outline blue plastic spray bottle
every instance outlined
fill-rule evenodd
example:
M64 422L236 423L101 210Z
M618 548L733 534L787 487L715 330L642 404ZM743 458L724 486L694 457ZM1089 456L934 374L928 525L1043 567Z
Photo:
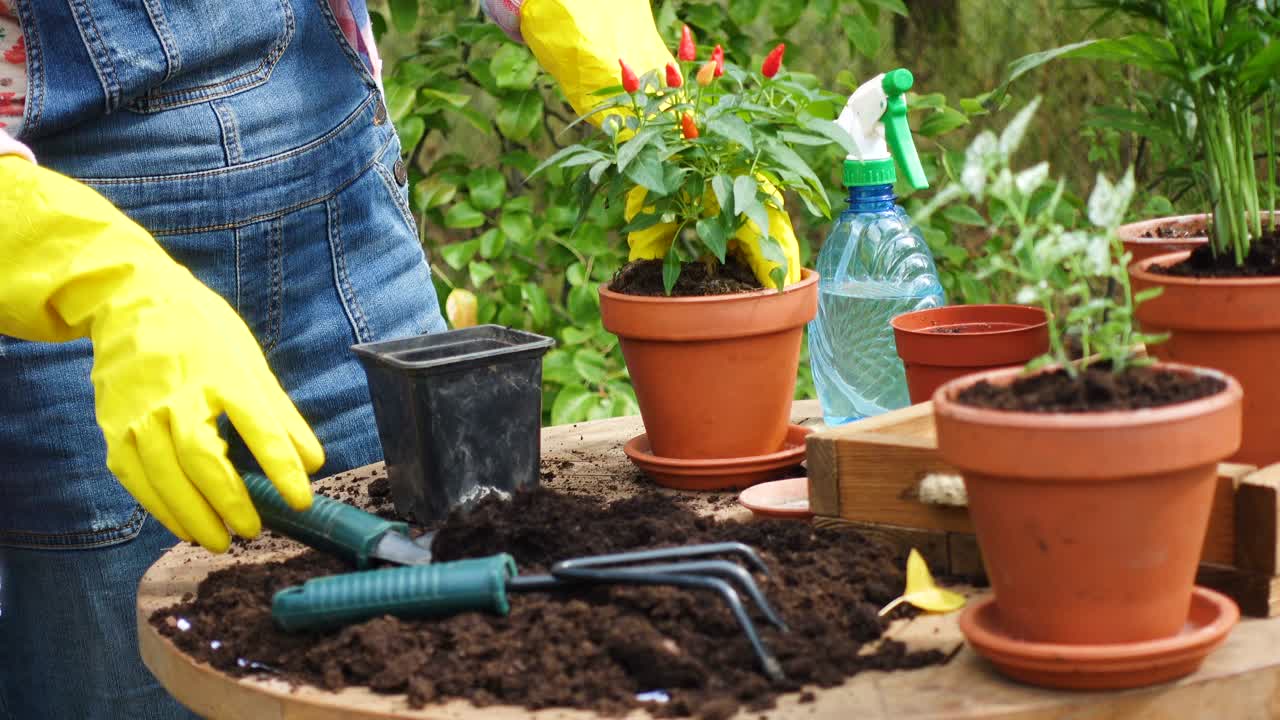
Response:
M944 305L945 299L932 255L920 232L897 203L893 188L896 179L895 160L913 189L925 189L928 185L911 137L904 94L913 86L913 76L907 69L897 69L864 83L850 98L837 122L854 140L860 153L849 155L844 164L843 180L849 191L849 207L840 216L816 259L820 279L818 316L809 325L809 343L812 372L827 425L836 425L909 405L904 367L897 355L890 320L900 313Z

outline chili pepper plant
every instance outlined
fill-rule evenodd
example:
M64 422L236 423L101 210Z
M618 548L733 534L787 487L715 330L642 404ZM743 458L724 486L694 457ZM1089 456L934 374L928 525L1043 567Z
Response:
M816 87L816 78L784 69L785 44L778 44L755 69L746 69L727 62L718 44L701 60L688 26L684 26L675 64L639 75L623 57L619 59L619 85L601 90L601 103L574 123L597 122L603 131L555 153L534 172L555 166L574 170L584 210L598 193L610 204L631 203L622 233L638 232L664 223L675 226L674 238L664 255L663 282L669 295L685 263L701 261L713 272L737 250L735 235L748 222L763 232L759 242L764 258L778 265L769 273L775 287L781 289L788 274L787 259L777 238L770 236L769 211L782 212L785 192L796 195L814 216L831 217L828 191L803 155L804 148L837 144L854 152L853 140L830 119L844 99Z

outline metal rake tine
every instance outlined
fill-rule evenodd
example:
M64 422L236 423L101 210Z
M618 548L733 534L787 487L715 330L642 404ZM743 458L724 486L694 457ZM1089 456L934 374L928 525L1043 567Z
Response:
M557 567L572 568L627 564L674 559L691 558L709 555L722 555L729 554L741 557L755 570L771 577L771 571L752 547L740 542L721 542L648 550L634 551L569 559L557 563Z
M601 569L581 568L557 569L556 576L562 575L575 580L613 584L670 585L713 590L728 604L740 627L746 635L766 676L773 682L782 683L786 679L780 663L765 646L734 588L727 582L719 578L693 575L632 572L630 568Z
M785 632L789 631L785 622L771 605L748 571L736 564L721 560L709 560L705 561L692 561L654 565L632 566L606 569L612 573L623 573L629 576L640 576L645 574L707 576L718 576L727 581L736 581L774 626Z

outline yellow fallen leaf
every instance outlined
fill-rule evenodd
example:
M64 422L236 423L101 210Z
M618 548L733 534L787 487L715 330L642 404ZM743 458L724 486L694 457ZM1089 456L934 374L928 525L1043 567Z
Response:
M467 290L459 288L451 291L446 301L446 314L450 324L455 329L459 329L473 326L477 324L478 301L475 295Z
M903 595L895 599L880 610L879 615L885 615L902 603L905 602L927 612L945 613L957 610L965 605L965 598L957 593L940 588L936 584L922 556L913 548L909 553L906 570L906 585Z

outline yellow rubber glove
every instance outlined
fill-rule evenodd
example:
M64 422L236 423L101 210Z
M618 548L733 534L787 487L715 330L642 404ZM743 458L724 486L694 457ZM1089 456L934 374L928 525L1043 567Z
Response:
M604 99L591 93L621 83L618 59L623 59L640 75L676 61L657 30L649 0L525 0L518 6L520 34L544 69L554 77L576 112L583 116ZM773 191L778 207L768 207L770 236L779 241L788 260L787 285L800 280L801 271L798 246L789 216L782 208L781 195ZM775 287L770 272L778 265L765 259L760 247L761 231L750 221L738 233L731 247L748 264L764 287ZM674 236L674 225L659 225L627 235L632 260L664 257ZM638 187L627 196L627 219L633 217L642 205L645 190ZM719 211L713 200L707 204L709 215ZM591 118L597 125L603 121L604 113ZM504 13L490 11L496 19ZM511 0L503 0L502 5L512 6Z
M0 259L0 333L34 341L59 342L89 336L94 348L93 374L97 419L106 440L108 467L136 500L175 535L221 553L230 545L228 529L248 538L260 533L261 522L241 479L229 461L215 422L225 412L289 506L301 510L311 506L309 474L323 465L323 449L270 370L253 335L230 306L169 257L151 236L89 187L14 156L0 157Z
M520 28L523 38L543 68L556 79L567 99L579 115L584 115L604 99L591 94L597 90L621 84L619 60L623 60L640 75L676 62L657 30L648 0L524 0L520 10ZM598 124L604 117L592 118Z

